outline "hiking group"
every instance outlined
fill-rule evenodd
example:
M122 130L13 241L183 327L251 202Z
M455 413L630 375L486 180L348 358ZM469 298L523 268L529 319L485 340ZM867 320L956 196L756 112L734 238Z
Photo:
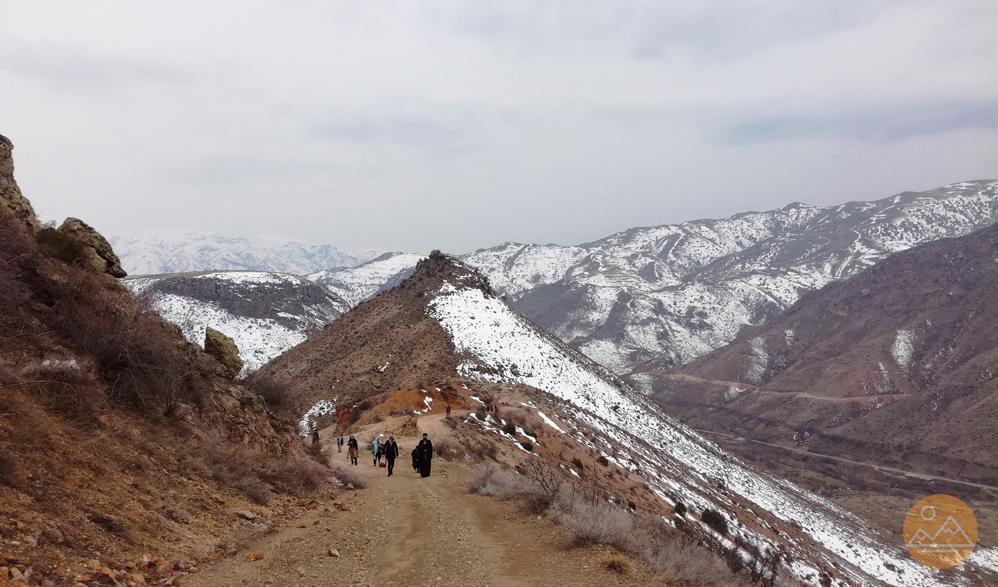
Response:
M372 458L374 466L386 468L388 476L393 476L395 463L401 453L394 435L389 435L388 440L382 440L385 434L380 434L372 440L371 446ZM413 450L411 454L413 469L425 478L430 476L433 453L433 446L426 433L423 433L422 438ZM339 435L336 440L337 452L342 452L342 447L346 444L349 460L352 465L358 465L359 449L359 443L355 436L351 434L345 441L343 436ZM320 438L316 429L313 434L313 443L318 443Z

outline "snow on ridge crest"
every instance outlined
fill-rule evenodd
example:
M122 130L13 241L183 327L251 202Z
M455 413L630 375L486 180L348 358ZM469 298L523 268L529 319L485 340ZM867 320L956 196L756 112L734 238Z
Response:
M663 497L675 488L677 477L691 483L684 499L697 507L710 507L706 496L710 479L722 479L725 486L789 524L796 524L815 542L862 572L853 578L864 583L868 576L888 584L929 585L937 583L932 571L912 561L899 549L880 542L866 524L828 501L784 481L777 481L756 473L691 430L660 413L635 394L630 393L589 369L510 309L505 302L473 287L458 287L446 281L426 309L429 316L437 320L452 339L456 351L471 358L457 368L461 374L483 382L519 383L538 388L581 409L575 414L622 445L633 447L647 460L639 464L654 491ZM636 438L661 448L661 452L641 450ZM799 575L815 571L802 562L794 569Z

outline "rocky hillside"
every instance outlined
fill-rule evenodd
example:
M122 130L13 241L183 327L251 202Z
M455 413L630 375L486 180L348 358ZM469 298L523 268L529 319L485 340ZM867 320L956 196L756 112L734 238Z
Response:
M731 341L744 326L758 325L792 305L802 293L857 273L891 254L931 240L965 234L993 223L998 215L998 181L977 181L956 184L926 192L909 192L874 202L854 202L828 208L795 203L778 210L740 214L727 219L695 221L681 224L631 229L578 247L508 244L475 252L463 259L483 271L499 292L506 295L514 308L605 366L621 374L644 361L653 360L660 366L682 365Z
M314 245L277 237L235 237L203 232L169 230L165 231L144 231L139 233L112 235L109 240L121 258L124 266L130 274L156 274L231 270L270 271L295 274L304 274L334 267L351 267L378 256L380 251L357 249L340 249L328 244Z
M695 426L728 432L761 440L805 447L821 452L993 484L998 483L998 440L992 416L998 412L998 225L959 238L938 240L897 254L852 277L806 295L786 312L761 326L746 330L731 344L681 369L678 373L648 372L656 400Z
M261 394L233 382L215 358L183 340L178 330L138 301L115 279L123 273L107 240L80 220L69 219L58 228L42 227L14 182L10 142L0 135L0 396L0 585L175 584L201 562L227 553L237 541L264 532L273 513L306 505L305 494L324 484L329 470L307 457L294 434L293 421L269 408Z
M622 374L647 361L662 369L684 364L731 341L744 326L758 325L789 307L805 292L854 274L893 253L935 239L963 234L993 223L998 207L998 181L964 182L926 192L902 194L874 202L857 202L826 208L795 204L775 211L741 214L728 218L629 230L580 246L505 244L466 255L461 258L484 273L514 308L612 371ZM422 257L404 253L387 253L360 266L325 269L306 276L352 306L403 281ZM243 349L261 357L274 357L273 348Z
M643 511L670 512L680 501L696 512L717 509L728 522L729 534L722 538L695 516L680 512L676 528L690 524L704 544L734 544L763 551L781 547L789 554L782 572L816 584L823 575L851 583L932 584L940 580L851 515L795 486L762 475L663 413L640 394L632 392L608 372L519 315L493 291L485 277L470 266L435 252L419 263L413 275L398 286L358 305L324 330L262 368L252 377L287 382L303 415L302 432L329 418L348 424L361 414L380 409L385 416L440 410L440 403L499 404L527 412L543 430L543 435L531 430L529 446L517 440L525 435L490 415L470 418L463 425L475 426L503 443L527 465L536 460L570 478L572 462L562 462L573 454L601 457L610 471L586 478L607 492L611 501L641 500Z
M166 319L180 327L185 337L192 342L203 345L206 328L211 327L231 336L240 350L245 375L303 340L335 319L349 307L348 303L327 289L299 276L270 272L215 271L192 273L143 276L125 279L125 284L135 293L149 299L156 311Z

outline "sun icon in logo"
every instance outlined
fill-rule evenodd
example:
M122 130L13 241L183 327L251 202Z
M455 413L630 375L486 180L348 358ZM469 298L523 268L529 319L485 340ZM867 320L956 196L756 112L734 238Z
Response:
M903 529L906 547L913 558L925 565L940 569L950 568L961 564L974 550L978 537L978 530L975 516L969 506L958 498L943 494L937 494L919 500L909 511L905 519Z

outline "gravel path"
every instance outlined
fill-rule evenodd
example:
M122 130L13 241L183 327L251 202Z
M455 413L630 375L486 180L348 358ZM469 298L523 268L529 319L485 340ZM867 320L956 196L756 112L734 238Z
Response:
M185 585L222 586L249 585L425 585L441 587L547 585L637 585L658 584L642 565L636 565L625 575L605 570L600 561L611 554L605 550L573 548L562 530L547 519L523 515L514 505L467 493L464 488L471 470L464 464L434 459L432 476L423 480L409 466L409 454L417 438L400 439L401 454L393 478L371 465L370 452L362 450L358 470L369 481L366 489L340 492L334 502L320 506L291 526L282 528L240 551L238 555L212 563L186 581ZM419 424L432 434L443 432L435 417ZM332 451L333 462L347 466L346 454ZM249 553L263 555L260 560L246 560ZM370 435L360 435L362 448Z

